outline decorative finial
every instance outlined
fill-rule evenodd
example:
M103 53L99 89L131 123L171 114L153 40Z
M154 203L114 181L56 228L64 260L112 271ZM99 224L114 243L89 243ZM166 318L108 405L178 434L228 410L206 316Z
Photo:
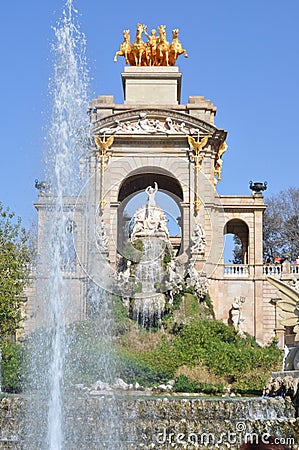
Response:
M263 182L265 183L259 182L254 182L254 184L251 180L249 183L249 187L252 191L254 193L261 193L263 191L267 189L267 181Z
M35 188L39 190L40 194L46 194L50 193L51 188L51 184L46 182L47 181L39 181L37 178L35 181Z

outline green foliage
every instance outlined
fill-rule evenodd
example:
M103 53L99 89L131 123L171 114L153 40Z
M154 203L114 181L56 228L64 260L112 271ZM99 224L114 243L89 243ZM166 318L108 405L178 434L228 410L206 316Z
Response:
M243 262L243 253L242 242L240 238L236 235L234 235L233 238L234 245L233 252L233 264L242 264Z
M114 334L117 335L123 334L128 330L129 326L128 310L127 309L124 305L120 297L116 295L115 294L112 298L112 311L114 330Z
M32 256L32 251L29 246L29 235L21 225L21 218L15 219L15 214L8 209L4 209L0 202L0 298L0 339L8 340L17 330L22 319L21 314L22 295L24 287L28 281L29 271L29 266Z
M141 293L142 291L142 282L140 281L136 282L133 285L132 289L134 293Z
M123 257L127 260L129 260L135 263L139 262L141 258L143 250L143 245L142 240L138 239L133 242L133 245L129 240L124 244L123 253Z
M182 293L175 293L173 297L172 311L174 311L178 309L180 307L182 298Z
M265 348L260 348L252 337L241 338L233 327L228 326L218 320L204 320L200 321L193 321L187 325L174 326L171 338L165 338L160 346L150 351L136 353L132 351L127 351L127 359L131 357L135 364L140 364L150 375L150 379L154 379L154 372L161 382L174 377L179 368L183 366L194 367L202 365L212 374L214 378L225 379L234 386L239 393L260 393L267 377L265 375L269 374L281 361L281 351L272 345ZM213 393L221 391L221 382L215 384L213 389L206 385L194 385L192 389ZM138 373L136 373L136 381L141 382L138 378ZM143 372L142 379L146 378ZM203 383L199 378L198 383Z
M133 384L137 382L143 386L153 386L167 381L170 377L171 373L166 368L162 366L158 367L154 367L153 365L133 354L124 350L118 353L118 369L121 376L125 379L127 383L131 383Z
M190 381L185 375L181 375L175 379L174 391L177 392L204 393L215 395L224 393L224 386L221 384L215 384L204 382L194 381Z
M199 308L199 303L195 295L189 293L185 293L184 298L184 310L186 317L194 318L198 318L200 309Z
M1 370L2 386L2 390L6 392L13 393L17 393L21 391L22 383L23 372L22 367L23 353L23 349L21 345L14 343L10 341L2 342L1 348L2 356Z
M170 246L166 244L165 248L164 249L163 265L163 269L165 273L167 271L167 267L170 262L171 261L173 257L172 250L171 246Z
M208 292L202 300L207 306L210 313L213 319L215 319L215 315L213 305L209 294Z
M164 293L166 291L166 287L164 282L156 282L155 284L154 282L154 287L156 292L159 293Z
M265 259L269 259L273 262L274 257L290 253L293 259L297 258L299 254L299 188L291 187L267 198L265 200L267 207L264 213L263 225L264 255Z

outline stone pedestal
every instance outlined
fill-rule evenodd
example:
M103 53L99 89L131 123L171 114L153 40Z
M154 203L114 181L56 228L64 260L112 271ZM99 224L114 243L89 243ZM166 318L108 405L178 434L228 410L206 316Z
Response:
M151 104L168 105L176 105L180 103L181 85L181 79L182 75L179 71L177 66L173 66L169 67L165 66L153 67L125 66L122 76L125 104L143 104L147 105Z

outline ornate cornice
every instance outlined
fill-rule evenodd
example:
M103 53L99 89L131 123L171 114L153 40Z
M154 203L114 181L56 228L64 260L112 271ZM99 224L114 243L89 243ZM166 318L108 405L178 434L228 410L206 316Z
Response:
M226 131L218 129L217 127L198 118L185 113L172 110L156 108L137 108L139 109L129 110L108 116L97 121L94 125L93 134L114 134L118 136L139 135L169 136L202 135L210 134L212 139L222 143L225 139L226 135Z

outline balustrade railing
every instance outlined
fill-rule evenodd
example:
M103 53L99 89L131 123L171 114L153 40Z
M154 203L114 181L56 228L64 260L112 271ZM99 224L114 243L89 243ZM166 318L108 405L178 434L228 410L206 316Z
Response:
M297 275L299 275L299 264L292 264L290 267L290 273Z
M298 264L294 264L288 263L290 264L268 264L263 266L263 271L264 275L269 276L280 276L281 274L295 276L295 277L299 276L299 266Z
M245 277L249 276L249 266L244 264L228 264L230 265L225 264L224 267L224 276L233 277Z
M279 277L283 274L286 275L290 275L290 278L299 278L299 264L265 264L263 267L263 274L266 276L270 276ZM225 264L223 267L223 275L226 277L248 277L250 273L250 266L246 264Z
M278 276L282 274L283 269L281 264L268 264L263 266L263 274L267 276Z

